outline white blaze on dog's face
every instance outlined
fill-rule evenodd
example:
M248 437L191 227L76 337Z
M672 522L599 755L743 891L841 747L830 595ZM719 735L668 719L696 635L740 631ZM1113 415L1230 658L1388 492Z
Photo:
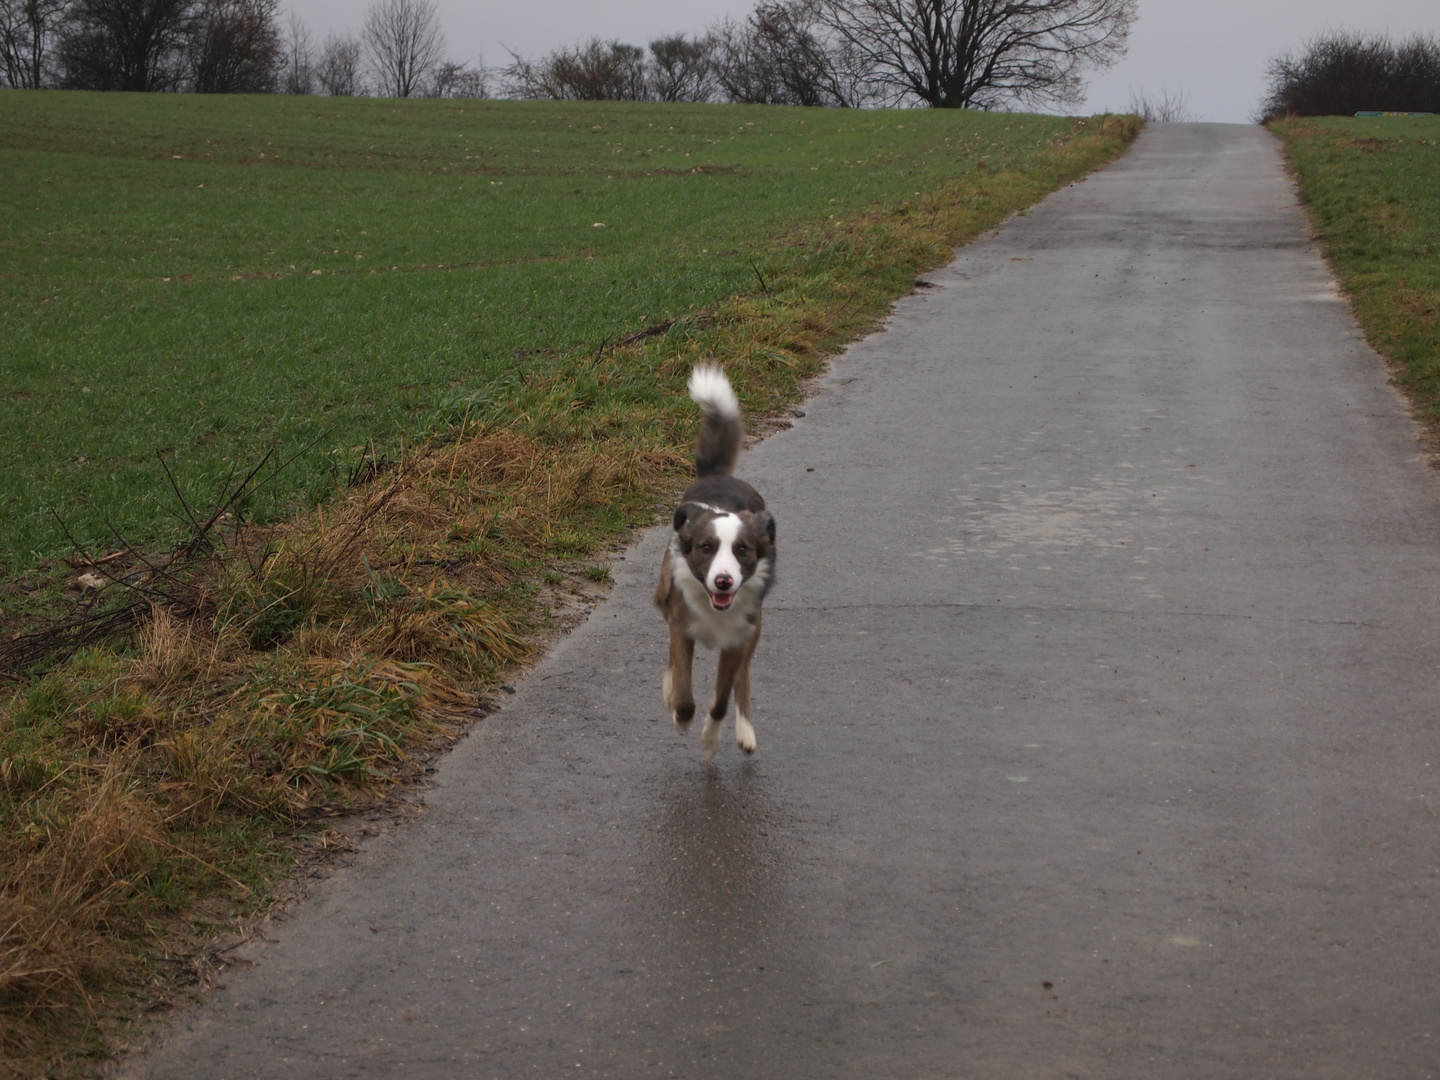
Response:
M758 515L745 511L735 513L704 507L690 521L688 513L677 533L680 551L693 576L704 584L713 609L721 611L729 609L742 585L754 576L761 565L772 539L767 531L770 521L769 515L763 511Z
M736 515L727 513L714 519L712 524L715 540L719 546L711 559L703 580L710 595L712 606L719 610L729 607L745 575L738 556L747 552L739 540L740 520Z

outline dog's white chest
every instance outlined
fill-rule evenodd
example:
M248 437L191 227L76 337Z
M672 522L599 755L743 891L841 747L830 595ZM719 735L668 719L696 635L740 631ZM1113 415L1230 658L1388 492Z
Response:
M743 583L729 609L717 612L711 604L705 586L691 574L683 561L679 561L676 578L685 600L689 635L708 648L722 651L741 647L755 632L754 618L763 597L763 575L768 572L768 565L762 562L761 572Z

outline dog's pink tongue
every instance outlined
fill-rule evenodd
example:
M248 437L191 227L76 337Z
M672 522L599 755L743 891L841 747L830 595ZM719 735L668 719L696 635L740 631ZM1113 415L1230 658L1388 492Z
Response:
M710 596L712 602L712 606L720 610L728 609L734 599L732 594L723 594L711 593Z

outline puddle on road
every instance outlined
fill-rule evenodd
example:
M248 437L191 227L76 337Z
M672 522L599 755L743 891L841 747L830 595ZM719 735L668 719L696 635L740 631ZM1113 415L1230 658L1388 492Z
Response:
M652 801L642 845L655 915L697 940L741 940L765 935L783 911L784 863L774 833L784 826L785 816L770 794L770 785L759 763L751 759L732 770L688 765L680 772L663 778Z

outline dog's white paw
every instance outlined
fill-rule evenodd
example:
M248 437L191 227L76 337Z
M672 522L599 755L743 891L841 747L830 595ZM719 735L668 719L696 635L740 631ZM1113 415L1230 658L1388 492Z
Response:
M719 749L720 741L719 737L722 721L707 716L706 722L702 731L701 740L706 762L714 758Z
M737 744L741 750L747 754L753 753L756 748L756 739L754 729L749 720L743 715L737 715L736 724L736 736Z
M672 696L674 679L672 670L668 666L664 672L662 680L662 698L663 702L667 708L674 709L675 704Z

